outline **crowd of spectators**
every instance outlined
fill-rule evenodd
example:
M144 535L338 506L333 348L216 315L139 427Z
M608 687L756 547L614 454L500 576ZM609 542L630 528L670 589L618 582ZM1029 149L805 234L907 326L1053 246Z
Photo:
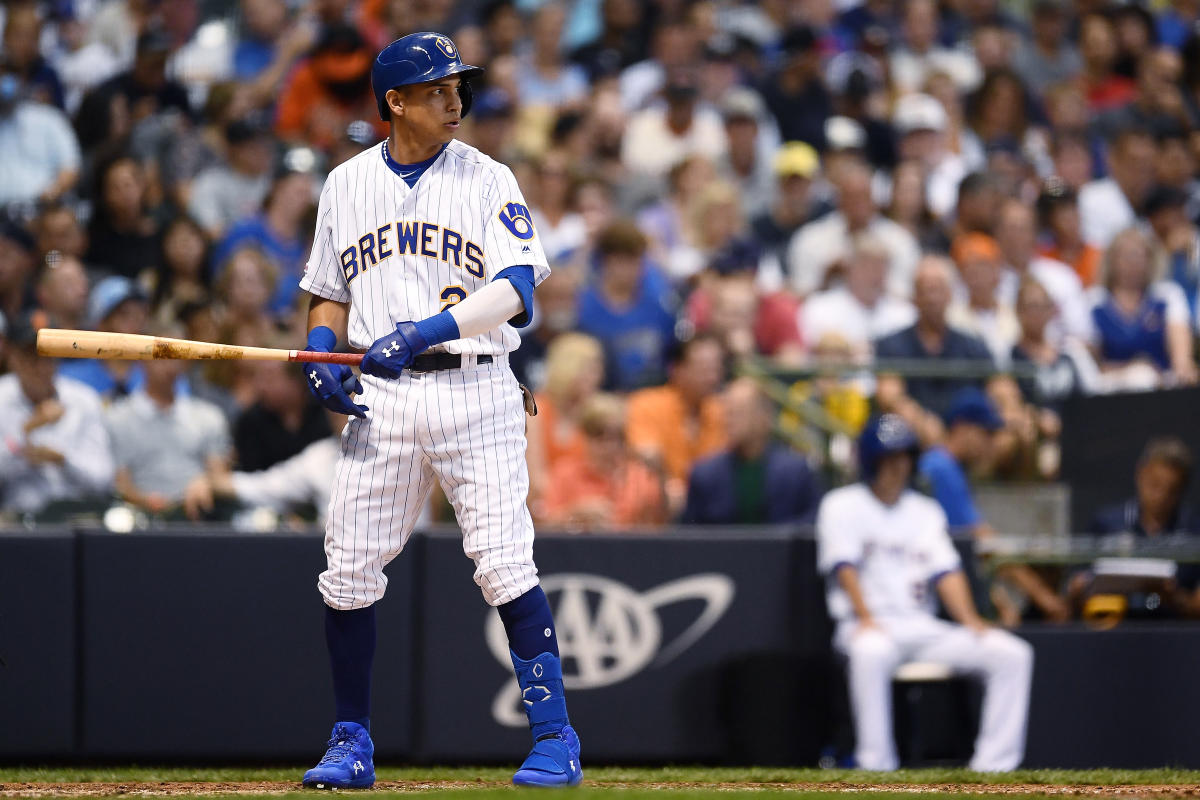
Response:
M151 513L202 515L221 497L254 498L252 475L325 450L336 427L308 398L298 374L278 365L64 361L53 370L31 358L31 331L46 325L289 347L303 340L305 298L297 286L310 245L317 192L327 171L386 136L368 80L373 54L388 41L419 29L450 33L466 62L485 66L461 137L515 170L553 269L512 366L542 407L530 421L531 510L540 521L570 526L651 525L673 520L766 522L811 518L822 469L771 443L776 407L733 375L745 358L780 370L835 363L842 371L790 387L852 435L873 407L905 416L928 449L955 443L946 416L964 385L986 392L1000 413L995 446L977 471L1027 478L1054 477L1057 460L1029 457L1058 435L1061 405L1076 394L1189 386L1199 379L1194 346L1200 298L1200 8L1190 2L1109 4L1101 0L812 0L305 0L7 0L0 9L0 307L6 332L2 511L24 513L85 496L115 497ZM776 485L811 501L782 507Z

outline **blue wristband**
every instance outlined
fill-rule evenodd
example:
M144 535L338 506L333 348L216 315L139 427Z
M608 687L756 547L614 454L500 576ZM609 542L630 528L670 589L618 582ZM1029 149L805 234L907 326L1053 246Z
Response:
M425 341L427 348L438 344L460 338L460 331L457 323L448 310L414 323L415 328Z
M337 347L337 338L335 333L327 326L317 326L309 332L307 340L307 349L315 351L326 352L331 352Z

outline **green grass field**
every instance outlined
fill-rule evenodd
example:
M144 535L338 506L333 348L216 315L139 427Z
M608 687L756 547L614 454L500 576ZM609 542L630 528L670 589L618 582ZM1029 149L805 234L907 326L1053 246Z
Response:
M1077 796L1102 797L1200 797L1200 772L1167 769L1151 770L1028 770L1002 775L974 773L963 769L928 769L883 773L815 769L671 767L649 768L598 767L587 769L584 787L549 794L581 800L594 800L601 797L635 800L646 798L711 798L780 792L798 800L830 800L836 795L869 793L873 800L911 800L915 797L966 798ZM319 793L301 791L298 781L304 766L245 768L117 767L0 767L0 797L216 796L241 798L320 797ZM377 799L423 794L458 800L481 800L503 794L528 793L510 786L511 769L492 767L383 767L377 768L377 787L364 795Z

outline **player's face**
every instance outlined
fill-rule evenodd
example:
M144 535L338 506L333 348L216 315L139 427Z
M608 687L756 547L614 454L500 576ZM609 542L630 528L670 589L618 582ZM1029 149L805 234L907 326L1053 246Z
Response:
M893 453L885 456L880 460L872 487L877 495L887 503L895 502L908 484L911 476L914 461L909 453Z
M439 80L405 87L401 90L396 90L402 111L401 119L414 141L430 145L447 143L454 138L461 123L462 103L459 91L461 80L455 76ZM392 105L394 113L397 105ZM389 98L394 96L389 92Z

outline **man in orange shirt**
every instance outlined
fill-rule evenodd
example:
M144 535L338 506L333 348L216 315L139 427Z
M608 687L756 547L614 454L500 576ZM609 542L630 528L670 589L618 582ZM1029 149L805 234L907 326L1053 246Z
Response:
M678 344L669 360L668 381L664 386L638 390L629 396L627 440L635 452L651 463L659 464L666 474L669 508L674 512L681 510L686 494L687 478L694 461L724 448L726 438L722 403L718 395L724 379L723 350L716 339L705 334Z

